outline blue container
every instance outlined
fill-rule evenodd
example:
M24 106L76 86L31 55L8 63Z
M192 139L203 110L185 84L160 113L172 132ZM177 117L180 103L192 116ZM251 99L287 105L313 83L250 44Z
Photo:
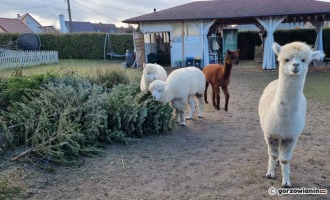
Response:
M186 67L191 66L195 65L194 64L194 57L186 57Z
M199 68L203 67L201 65L201 59L199 59L195 58L194 61L194 66Z

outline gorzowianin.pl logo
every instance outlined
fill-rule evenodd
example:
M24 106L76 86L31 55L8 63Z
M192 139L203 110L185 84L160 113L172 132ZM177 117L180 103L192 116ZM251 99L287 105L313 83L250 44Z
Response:
M299 188L280 188L276 189L275 187L270 187L268 190L269 195L271 195L272 196L277 194L279 196L287 194L322 194L320 195L325 194L323 195L327 194L327 189L321 189L313 187L314 188L303 188L305 187Z

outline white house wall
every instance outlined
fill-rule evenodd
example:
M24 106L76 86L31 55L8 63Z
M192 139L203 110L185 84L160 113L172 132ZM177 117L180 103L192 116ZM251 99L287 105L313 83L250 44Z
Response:
M172 29L171 40L172 38L171 51L171 67L175 67L176 65L176 61L181 61L181 65L185 67L186 58L188 57L201 58L203 57L203 49L201 41L201 39L199 31L196 27L195 23L199 24L203 22L190 22L184 21L184 23L180 22L173 22L171 23ZM182 45L182 36L184 36L184 42ZM184 51L182 53L182 47L184 47Z
M26 25L35 33L38 33L42 32L41 25L38 23L32 18L28 15L27 15L24 20L23 20Z
M140 30L144 33L145 47L145 54L147 60L147 55L151 53L155 53L155 39L154 33L170 32L171 58L171 66L175 68L175 61L180 59L184 65L186 57L194 57L203 59L203 33L200 33L200 30L203 25L203 21L184 21L183 26L181 21L177 22L167 22L145 23L140 23ZM184 54L182 54L182 36L184 36L185 43L183 44L184 48Z
M170 32L171 30L171 25L168 23L156 22L158 23L141 23L140 26L140 31L144 33L144 34L147 33L155 33L166 32Z

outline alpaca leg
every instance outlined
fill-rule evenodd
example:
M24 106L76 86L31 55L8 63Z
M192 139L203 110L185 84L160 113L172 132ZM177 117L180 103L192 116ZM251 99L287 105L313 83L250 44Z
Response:
M179 111L179 114L180 122L179 122L181 126L185 126L186 124L184 115L184 111Z
M179 122L181 126L185 126L186 125L185 120L185 115L184 117L185 113L186 103L188 100L189 99L179 99L175 102L177 102L176 105L177 106L176 109L178 110L179 118L180 119Z
M198 111L198 116L199 118L203 118L204 104L202 97L202 95L198 94L196 94L197 101Z
M228 105L230 96L227 86L223 86L222 89L225 96L225 111L228 111Z
M189 114L187 118L186 119L188 120L193 119L194 114L195 110L195 105L196 105L194 97L194 95L189 95L188 98L188 103L189 107L190 111L189 109Z
M268 170L266 176L266 177L271 178L275 178L275 169L278 159L279 154L278 150L279 146L279 139L270 137L268 137L265 139L268 146L269 161L268 162Z
M175 111L175 115L174 119L176 123L179 123L180 121L179 116L179 112L176 108Z
M176 109L175 110L174 120L178 123L180 122L180 115L179 115L180 113L178 109L179 107L179 101L176 99L175 99L171 101L172 107Z
M216 99L216 94L214 86L212 84L212 103L215 108L215 104L216 100L215 97Z
M279 159L281 167L282 173L282 186L286 188L291 187L290 176L290 163L292 155L292 152L296 144L297 139L288 139L286 140L280 140L280 152Z
M216 87L214 86L212 90L212 94L213 106L218 110L220 110L220 105L219 107L220 101L220 88L216 86Z
M208 104L207 97L207 91L209 86L209 82L206 81L206 84L204 92L204 100L206 104Z

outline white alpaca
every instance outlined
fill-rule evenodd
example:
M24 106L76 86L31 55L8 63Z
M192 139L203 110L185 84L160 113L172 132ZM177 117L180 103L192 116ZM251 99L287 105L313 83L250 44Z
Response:
M296 144L298 138L301 134L304 128L305 124L306 109L307 109L306 99L303 93L303 89L309 63L314 59L322 59L325 55L318 51L313 51L307 44L300 42L293 42L282 47L276 43L273 44L273 49L278 56L279 66L279 78L268 85L265 89L260 99L259 106L259 114L261 127L264 133L265 140L268 146L268 152L269 156L268 169L266 176L269 178L275 178L275 167L278 159L280 163L282 171L282 187L291 187L290 176L290 161L292 156L292 152Z
M201 70L195 67L188 67L175 70L168 76L166 82L159 80L155 80L150 84L149 89L153 96L154 100L161 102L166 103L171 101L172 105L175 109L175 116L178 121L182 125L186 125L185 121L184 114L187 102L189 104L190 110L187 119L192 119L195 111L195 101L194 97L196 96L197 100L198 112L198 117L202 118L204 105L203 99L203 95L205 87L205 77Z
M140 87L141 91L147 90L148 89L151 82L155 80L161 80L166 81L167 75L167 74L164 68L161 66L157 64L143 64L143 72L140 83Z

